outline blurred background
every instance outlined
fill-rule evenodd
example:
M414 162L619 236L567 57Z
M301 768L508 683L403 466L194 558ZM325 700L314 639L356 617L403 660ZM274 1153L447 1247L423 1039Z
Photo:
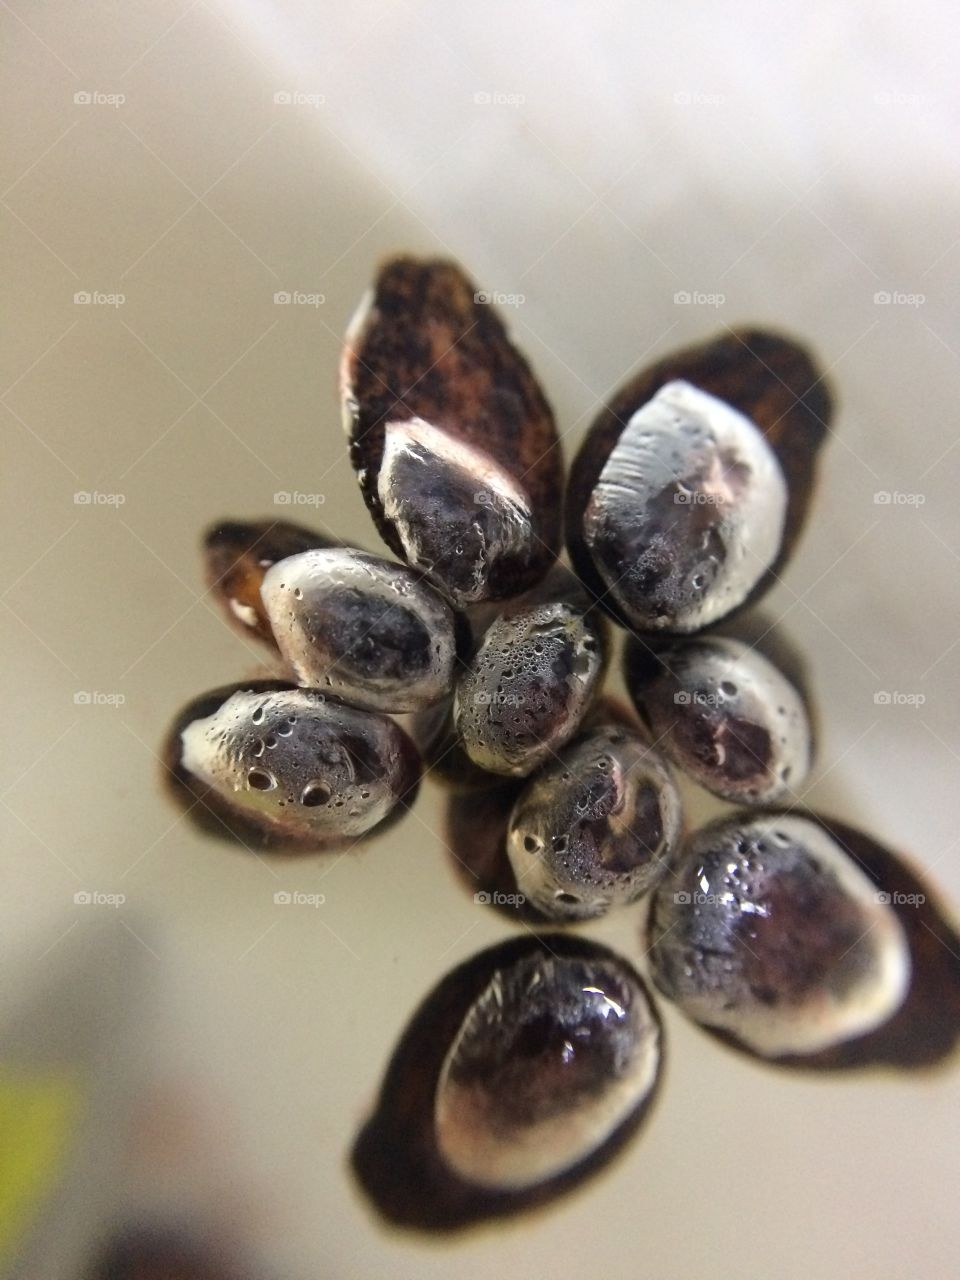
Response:
M44 1280L86 1276L113 1231L146 1228L200 1241L237 1274L282 1278L554 1275L562 1266L603 1277L946 1277L957 1273L960 1073L803 1078L745 1063L666 1011L671 1060L661 1104L642 1137L611 1169L548 1211L442 1242L386 1231L350 1179L346 1158L396 1040L421 997L453 965L510 933L509 923L469 901L443 852L442 793L428 783L414 817L349 857L268 863L199 837L163 795L157 753L167 721L194 694L254 672L262 656L227 628L203 590L197 539L216 517L288 517L377 546L346 457L334 384L340 335L379 258L395 249L455 256L492 293L553 401L569 459L603 398L632 371L676 347L748 321L785 328L813 344L841 404L807 535L768 609L809 659L821 715L820 757L804 803L859 826L918 859L954 902L960 897L958 558L960 191L957 180L956 16L948 4L716 3L631 4L286 0L4 0L2 183L3 608L7 671L0 918L0 1274ZM588 930L642 963L637 925L627 912ZM321 907L274 904L282 890L325 897Z

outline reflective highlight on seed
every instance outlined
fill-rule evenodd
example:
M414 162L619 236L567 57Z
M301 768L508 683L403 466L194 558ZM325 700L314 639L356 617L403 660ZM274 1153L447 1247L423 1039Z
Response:
M539 954L519 959L497 970L468 1011L444 1062L437 1086L435 1108L436 1141L441 1156L461 1178L489 1189L517 1190L541 1183L580 1163L599 1147L645 1102L656 1081L660 1059L660 1028L638 975L611 954L591 959Z
M628 686L638 709L663 753L696 781L719 797L744 804L769 804L793 792L804 782L811 760L811 730L803 699L791 683L758 650L732 638L712 636L674 643L657 651L658 662L644 678L632 678L628 663Z
M486 631L474 657L457 683L453 713L455 726L468 757L481 768L503 775L525 776L562 747L577 730L594 697L604 665L604 634L585 609L564 600L514 609L493 621Z
M260 593L279 647L303 684L327 690L357 706L368 709L401 712L418 710L442 699L451 690L455 657L454 616L448 604L430 587L407 568L362 551L340 548L305 552L277 563L266 573Z
M515 803L508 832L507 849L518 887L540 912L554 919L582 919L602 915L612 907L636 900L661 880L674 855L683 830L680 797L664 760L637 735L618 725L602 725L586 733L565 748L527 784Z
M334 703L312 690L275 688L260 691L243 688L230 692L210 714L187 721L180 733L180 766L198 783L266 838L266 843L302 847L359 837L387 818L403 796L410 797L418 776L417 756L403 731L387 717Z
M459 607L486 599L490 593L490 568L501 561L529 561L536 553L536 537L529 495L492 457L419 419L387 423L377 490L385 517L392 522L408 563L428 574Z
M759 817L744 815L716 823L691 838L672 877L655 894L650 926L652 976L658 988L692 1019L727 1034L765 1057L812 1054L877 1029L899 1009L909 987L911 964L903 927L872 881L821 826L809 818L776 814Z
M559 543L562 460L553 416L534 375L510 339L495 309L456 263L399 256L384 263L347 332L340 368L341 400L351 455L364 498L383 537L394 553L426 573L457 605L516 596L541 579L555 559Z
M754 423L731 406L682 380L668 383L633 415L608 456L583 516L583 538L605 585L631 624L640 629L692 632L720 619L744 601L773 563L780 547L787 505L786 483L775 455Z

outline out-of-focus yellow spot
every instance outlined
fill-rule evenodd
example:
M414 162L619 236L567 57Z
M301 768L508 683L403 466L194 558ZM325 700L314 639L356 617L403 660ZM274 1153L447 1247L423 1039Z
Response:
M41 1071L15 1070L0 1064L0 1264L11 1257L14 1249L35 1222L44 1201L60 1177L80 1110L81 1087L76 1073L67 1069L49 1069Z

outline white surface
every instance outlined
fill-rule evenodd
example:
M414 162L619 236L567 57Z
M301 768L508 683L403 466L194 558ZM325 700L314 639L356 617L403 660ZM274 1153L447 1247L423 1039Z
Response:
M339 337L379 255L400 248L457 255L487 289L525 296L507 315L552 398L571 453L600 401L636 365L739 320L776 324L810 339L828 369L842 404L813 520L785 581L769 601L812 662L825 733L807 801L915 853L956 901L960 894L957 592L958 214L954 16L950 5L713 5L378 3L12 3L1 6L6 56L3 312L13 322L1 357L9 457L3 503L8 670L5 857L0 872L1 1002L29 977L41 953L96 908L72 905L77 889L127 893L115 923L148 931L162 997L143 1047L144 1070L162 1088L194 1098L198 1126L132 1167L116 1202L181 1204L259 1250L277 1277L550 1275L563 1267L600 1277L946 1277L956 1273L959 1075L801 1080L744 1064L668 1014L670 1068L662 1103L644 1135L614 1169L548 1213L444 1243L385 1233L346 1177L345 1156L396 1039L416 1004L447 968L508 931L462 894L440 852L438 794L430 790L406 825L349 860L269 866L197 838L160 793L154 751L172 711L197 692L249 673L257 661L200 596L197 535L216 516L267 516L277 490L324 494L324 506L285 511L376 546L346 458L334 388ZM588 931L639 954L630 915ZM325 893L323 909L273 906L280 888ZM80 290L125 294L123 306L73 305ZM323 306L273 304L278 290L325 294ZM123 706L74 704L77 690L124 694ZM124 495L123 507L73 504L75 491ZM880 290L925 295L923 306L874 304ZM723 306L674 304L681 291L725 295ZM923 505L874 503L878 490L923 495ZM125 94L123 105L74 104L75 93ZM879 691L925 695L923 705L874 703ZM275 93L324 95L318 106L274 103Z

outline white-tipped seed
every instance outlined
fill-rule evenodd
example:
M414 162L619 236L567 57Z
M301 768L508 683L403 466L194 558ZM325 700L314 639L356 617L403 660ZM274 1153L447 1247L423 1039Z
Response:
M496 619L486 631L474 657L457 683L453 712L455 725L467 755L477 766L499 775L526 776L556 752L575 734L594 697L604 665L604 636L586 609L564 600L517 608Z
M665 384L628 422L605 463L584 515L584 540L611 595L630 623L639 629L690 633L713 623L742 603L774 563L782 541L787 502L786 482L776 457L757 426L731 405L681 380Z
M605 726L588 732L565 748L527 784L516 801L508 829L507 850L519 890L542 914L555 919L582 919L602 915L612 907L632 902L650 890L663 877L683 833L680 795L664 762L640 737L619 726Z
M409 569L365 552L342 548L306 551L276 563L266 574L260 591L276 642L302 684L328 691L361 708L398 712L417 711L442 699L451 691L455 658L454 614L444 599Z
M441 1156L461 1178L489 1189L513 1191L535 1186L583 1162L646 1102L656 1081L660 1060L660 1029L646 992L633 969L614 957L583 958L537 954L498 969L468 1011L440 1072L435 1104L436 1139Z
M793 792L806 779L811 757L811 730L803 699L791 683L754 648L729 637L712 636L680 641L656 652L661 664L654 676L631 692L660 749L682 770L713 794L740 804L770 804Z
M430 576L458 606L462 607L487 598L491 571L498 562L524 562L532 557L537 547L529 495L492 457L420 419L387 422L377 490L385 517L393 524L408 563Z
M844 850L816 821L791 815L725 819L699 832L687 845L672 876L656 891L650 922L652 976L658 988L696 1022L723 1031L762 1056L811 1055L874 1030L895 1014L907 993L911 970L909 950L902 926L884 896Z
M185 769L260 828L300 840L315 838L318 842L361 836L386 818L416 779L416 754L402 730L388 717L332 703L312 690L292 689L267 692L236 690L209 716L191 721L181 732L181 763Z

